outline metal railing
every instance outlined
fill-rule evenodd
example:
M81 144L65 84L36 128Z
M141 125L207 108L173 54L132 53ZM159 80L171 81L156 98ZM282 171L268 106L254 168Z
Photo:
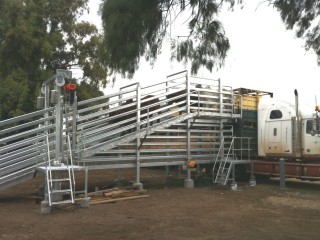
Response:
M250 158L250 154L251 150L250 143L251 137L232 137L231 143L227 144L230 146L225 147L225 142L223 137L220 147L217 156L216 156L212 170L213 182L216 183L220 183L224 185L228 182L231 171L234 167L234 165L239 164L247 164L251 162ZM234 175L232 181L235 177ZM218 166L218 168L215 167Z
M188 76L188 72L184 71L167 77L165 81L147 86L132 84L123 88L118 92L76 103L62 118L69 120L63 122L62 126L69 129L72 134L72 151L75 163L93 168L119 168L136 166L138 148L141 167L168 165L180 165L186 162L187 157L196 158L199 163L209 163L216 156L220 145L222 131L228 131L232 136L232 129L222 130L222 126L226 126L226 119L238 118L242 115L235 112L234 95L231 87L222 86L220 81ZM56 140L56 123L55 107L48 108L15 118L6 120L0 122L0 189L15 183L32 177L36 166L45 163L46 159L50 157L54 160ZM191 119L192 125L188 127L186 123L187 119ZM186 146L189 146L190 157L187 152ZM47 137L50 146L45 145ZM62 112L66 106L60 105ZM63 129L61 133L65 135L66 129Z
M55 133L54 116L52 116L53 108L47 108L49 109L42 110L27 114L14 118L0 121L0 189L12 185L30 178L34 175L36 165L44 163L47 156L46 150L47 146L51 150L55 140ZM49 138L49 145L46 144L46 138ZM47 113L48 117L44 117Z

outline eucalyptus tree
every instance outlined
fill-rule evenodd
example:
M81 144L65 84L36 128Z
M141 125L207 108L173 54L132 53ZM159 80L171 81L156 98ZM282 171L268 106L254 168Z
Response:
M295 29L297 37L305 39L305 46L306 50L313 49L318 57L318 64L320 65L320 0L268 0L269 3L277 9L280 13L282 19L288 29Z
M88 0L67 1L63 0L0 0L0 120L26 113L35 109L35 101L40 89L41 83L55 73L56 69L71 69L76 68L82 71L83 74L81 78L94 85L96 90L98 85L106 83L107 70L99 59L102 37L95 26L87 22L78 20L88 9Z
M181 37L171 45L172 58L180 62L191 62L191 73L197 73L200 67L205 67L212 72L214 67L221 67L223 63L230 45L218 16L220 9L226 4L231 8L237 3L241 3L241 0L134 0L104 0L102 10L102 18L104 33L104 60L110 71L114 73L120 73L125 76L132 77L139 66L140 59L143 55L152 65L161 51L163 39L170 34L170 26L180 14L186 14L187 16L185 23L187 27L187 34Z

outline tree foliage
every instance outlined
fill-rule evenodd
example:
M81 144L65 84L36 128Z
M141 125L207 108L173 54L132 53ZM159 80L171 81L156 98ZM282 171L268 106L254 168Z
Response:
M275 0L273 1L269 1L275 8L279 10L282 19L288 29L295 29L297 37L305 39L305 48L308 50L312 48L318 57L318 64L320 65L320 0Z
M78 85L77 89L78 95L77 93L78 102L92 98L102 96L104 95L102 91L100 91L98 86L90 84L84 81L83 81Z
M96 86L100 83L106 83L106 68L99 59L102 37L95 26L84 21L80 22L76 20L88 9L87 4L88 0L76 0L72 1L58 0L53 1L49 0L0 0L0 7L0 119L4 119L29 112L35 109L35 104L36 98L39 93L42 82L53 75L57 69L67 69L78 68L84 71L82 79L87 81Z
M214 67L220 67L223 63L230 46L222 25L218 18L218 14L224 2L231 7L235 4L235 0L129 0L104 0L102 11L102 17L104 32L104 59L106 64L113 73L119 73L131 77L138 68L140 59L143 56L152 63L156 60L157 56L161 51L161 48L164 37L169 35L170 24L182 13L186 13L189 15L186 21L188 29L188 34L172 44L172 58L178 61L191 62L191 72L196 74L200 67L205 67L212 72Z

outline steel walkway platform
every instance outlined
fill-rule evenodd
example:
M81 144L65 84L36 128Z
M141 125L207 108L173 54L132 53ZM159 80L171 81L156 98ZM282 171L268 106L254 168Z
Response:
M88 167L90 169L103 169L133 167L137 168L153 166L182 165L192 158L196 158L201 163L212 163L220 146L221 139L231 142L233 132L230 123L231 119L241 118L239 96L235 96L231 87L222 85L220 80L214 80L190 76L184 71L168 77L165 81L147 86L141 86L137 83L121 88L118 92L100 97L78 102L76 96L73 103L69 102L64 98L61 104L50 104L50 88L55 88L54 82L45 89L45 104L44 109L14 118L0 121L0 190L14 185L33 177L37 168L45 165L48 155L53 159L58 155L62 155L67 143L62 140L66 133L70 133L72 153L75 165ZM56 128L60 120L61 129Z

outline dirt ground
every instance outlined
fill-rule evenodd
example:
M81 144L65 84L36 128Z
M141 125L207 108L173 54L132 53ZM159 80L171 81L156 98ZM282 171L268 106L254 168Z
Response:
M320 239L320 184L313 183L287 182L285 190L279 190L279 182L272 180L263 180L257 179L257 187L251 187L245 182L239 182L237 191L231 190L229 186L222 186L211 184L209 176L194 176L195 182L195 189L187 189L183 187L183 177L179 177L176 172L172 172L172 176L166 178L164 169L142 169L142 182L150 197L140 199L93 205L88 208L82 208L78 205L66 206L52 209L51 214L41 214L40 205L30 196L36 192L43 179L39 177L10 189L0 192L0 240L41 239L53 240L60 239L80 240L109 239L157 239L166 240L193 239L197 240L242 239L257 239L261 240L284 239ZM97 187L101 188L109 187L117 174L113 171L97 171L89 173L89 190L93 191ZM123 185L129 185L133 178L133 171L127 170L124 174L125 180Z

